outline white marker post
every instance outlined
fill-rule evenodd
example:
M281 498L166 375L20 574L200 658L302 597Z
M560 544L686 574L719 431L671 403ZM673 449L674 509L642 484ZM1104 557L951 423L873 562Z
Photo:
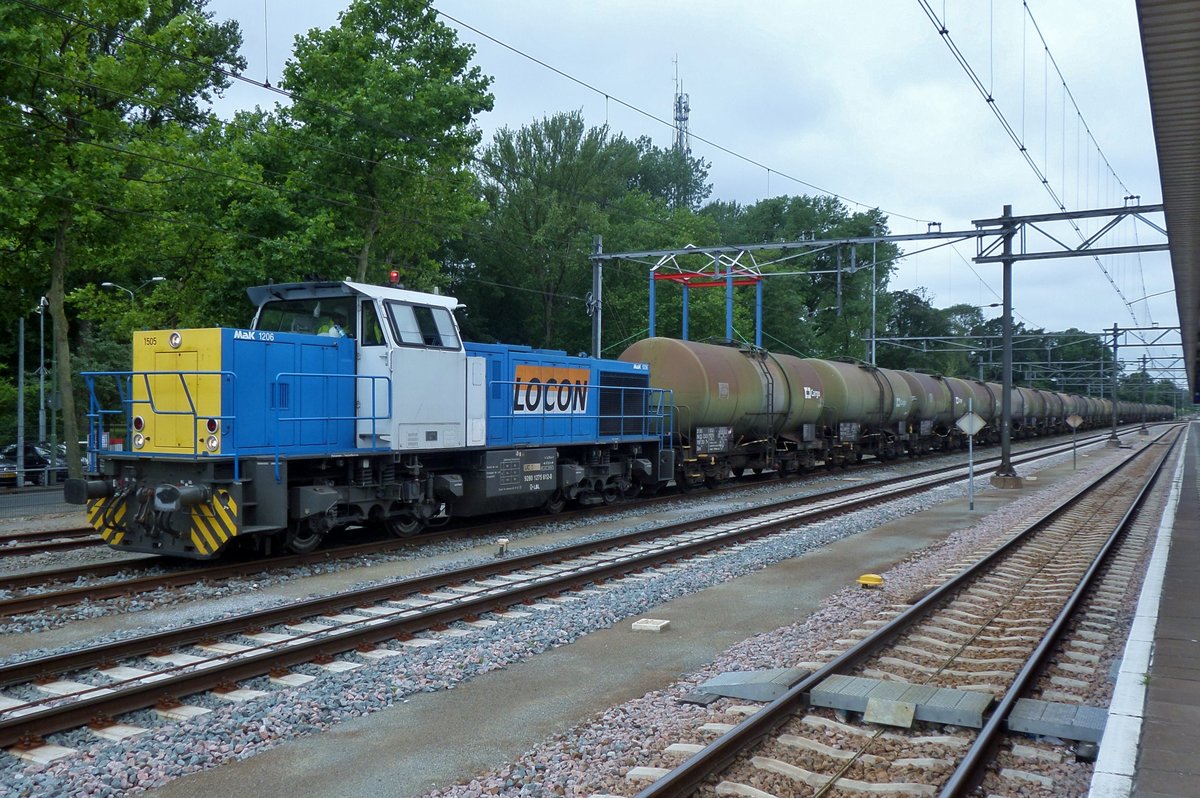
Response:
M969 510L974 511L974 497L973 436L985 426L985 421L973 412L973 398L969 397L967 413L956 421L956 425L968 436L969 466L968 488L969 504Z
M1077 428L1081 425L1083 421L1082 417L1076 414L1072 414L1066 419L1066 423L1072 428L1072 442L1073 464L1073 470L1077 470L1077 457L1076 446Z

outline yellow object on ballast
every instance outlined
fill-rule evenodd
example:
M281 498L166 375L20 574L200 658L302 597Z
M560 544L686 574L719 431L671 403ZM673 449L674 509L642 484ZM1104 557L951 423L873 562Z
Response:
M860 576L856 581L864 588L871 588L880 586L883 584L884 580L881 575L868 573Z

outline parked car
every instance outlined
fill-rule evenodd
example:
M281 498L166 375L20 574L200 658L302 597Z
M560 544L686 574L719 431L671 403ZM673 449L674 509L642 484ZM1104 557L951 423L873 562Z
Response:
M67 477L67 460L54 454L48 446L25 442L24 450L25 483L38 485L46 484L47 475L52 482L60 482ZM13 443L1 450L0 454L13 464L14 484L17 459L17 444Z
M17 487L17 466L15 462L6 457L0 456L0 489L9 488Z

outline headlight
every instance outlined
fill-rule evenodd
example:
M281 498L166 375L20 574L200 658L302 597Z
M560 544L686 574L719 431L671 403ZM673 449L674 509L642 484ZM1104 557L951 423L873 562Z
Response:
M174 349L178 349L181 345L182 341L182 337L180 333L175 331L170 334L168 340L169 346Z
M208 451L212 452L216 452L219 447L219 441L216 435L211 435L206 439L206 444Z
M136 433L133 437L133 446L135 449L139 449L143 448L145 441L145 436L141 433Z

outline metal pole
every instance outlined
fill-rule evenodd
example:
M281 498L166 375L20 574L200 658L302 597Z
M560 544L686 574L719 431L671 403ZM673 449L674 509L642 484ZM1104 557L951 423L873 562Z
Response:
M689 286L684 282L682 292L683 296L682 317L682 340L686 341L689 340Z
M25 472L25 459L24 455L25 429L24 407L25 403L25 323L23 315L18 321L18 368L17 372L18 388L16 444L17 482L18 487L24 484Z
M842 252L839 247L837 250L836 269L836 299L837 315L840 319L842 315Z
M51 374L51 390L50 441L51 449L57 451L57 414L60 403L60 399L58 387L58 375L56 370L57 356L57 343L52 333L52 348L51 359L52 363Z
M876 366L876 296L877 292L876 273L876 243L872 242L871 293L871 331L870 364Z
M1119 439L1117 435L1118 413L1117 401L1119 367L1118 362L1118 348L1119 326L1114 322L1113 329L1113 342L1112 346L1113 356L1113 363L1111 385L1111 400L1112 406L1111 433L1106 445L1112 447L1119 446Z
M995 475L1001 485L1016 477L1016 472L1011 463L1012 378L1012 242L1014 231L1011 221L1012 205L1004 205L1003 210L1003 239L1002 262L1003 269L1002 354L1001 461Z
M755 286L756 292L755 325L755 347L762 349L762 339L763 279L758 279Z
M973 434L968 434L969 473L968 482L969 510L974 511L974 478L973 455ZM969 417L973 412L973 397L968 397L968 406L967 411Z
M39 299L37 311L39 318L39 400L38 423L38 443L46 441L45 392L45 364L44 341L44 326L45 312L48 302L44 296Z
M733 342L734 338L733 315L733 277L732 267L727 271L726 278L726 288L727 292L726 299L726 340Z
M593 357L599 359L602 354L601 350L602 328L602 260L598 257L593 259L592 316L592 343ZM593 238L593 255L599 255L603 253L602 236L598 235Z
M651 270L649 280L649 308L648 337L655 337L656 331L656 283L654 270Z
M1140 436L1149 434L1146 424L1146 391L1148 379L1147 364L1147 357L1144 353L1142 357L1142 376L1141 399L1141 424L1139 432Z

